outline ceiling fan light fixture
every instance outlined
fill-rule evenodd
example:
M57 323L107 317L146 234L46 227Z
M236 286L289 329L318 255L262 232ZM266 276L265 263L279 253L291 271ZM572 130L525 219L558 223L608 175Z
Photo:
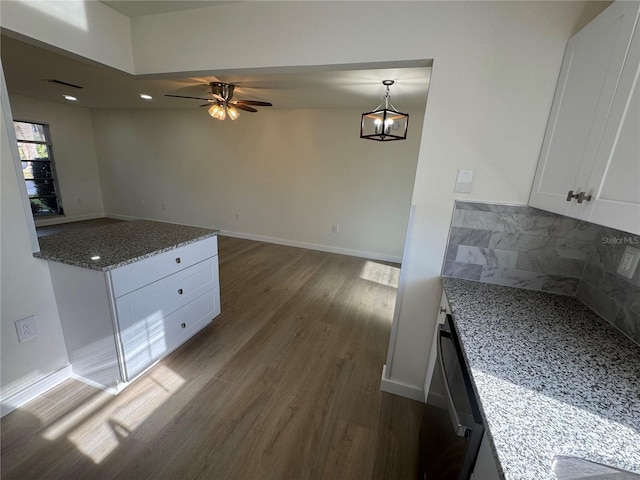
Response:
M232 106L228 106L227 109L227 113L230 119L233 120L237 119L240 115L240 112L236 108Z
M382 104L372 111L363 113L361 119L360 138L381 141L406 140L409 115L399 111L391 104L390 100L389 87L394 84L394 80L385 80L382 82L386 89Z
M208 111L209 115L216 119L221 120L225 120L226 116L226 112L224 107L219 104L215 104L209 108Z

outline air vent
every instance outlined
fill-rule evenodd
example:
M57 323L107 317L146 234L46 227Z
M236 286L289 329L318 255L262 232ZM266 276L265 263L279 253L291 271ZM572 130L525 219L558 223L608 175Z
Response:
M47 81L50 83L54 83L60 85L77 89L83 89L84 87L70 83L62 81L55 79L48 79Z

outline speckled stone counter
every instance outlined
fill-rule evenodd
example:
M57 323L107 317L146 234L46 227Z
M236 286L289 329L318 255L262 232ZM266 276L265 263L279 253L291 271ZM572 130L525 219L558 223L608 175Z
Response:
M39 239L40 253L34 253L34 257L100 271L108 271L122 266L217 234L217 230L144 220L134 220L98 227L93 227L50 235Z
M551 466L555 454L576 455L589 460L640 473L640 347L594 313L575 298L463 280L444 278L443 282L483 416L490 433L491 444L499 469L507 480L535 480L556 479Z

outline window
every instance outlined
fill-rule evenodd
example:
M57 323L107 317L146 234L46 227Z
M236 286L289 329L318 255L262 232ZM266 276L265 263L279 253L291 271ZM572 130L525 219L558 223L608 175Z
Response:
M48 125L28 122L14 121L14 126L18 143L18 150L33 216L63 215L56 178Z

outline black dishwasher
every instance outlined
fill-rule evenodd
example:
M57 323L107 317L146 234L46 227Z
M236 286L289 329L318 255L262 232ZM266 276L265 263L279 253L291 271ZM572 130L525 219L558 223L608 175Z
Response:
M425 406L420 434L419 480L468 480L472 474L484 430L483 424L451 316L447 315L445 321L438 329L436 369L439 369L443 380L444 394L447 405L446 410L427 404Z

